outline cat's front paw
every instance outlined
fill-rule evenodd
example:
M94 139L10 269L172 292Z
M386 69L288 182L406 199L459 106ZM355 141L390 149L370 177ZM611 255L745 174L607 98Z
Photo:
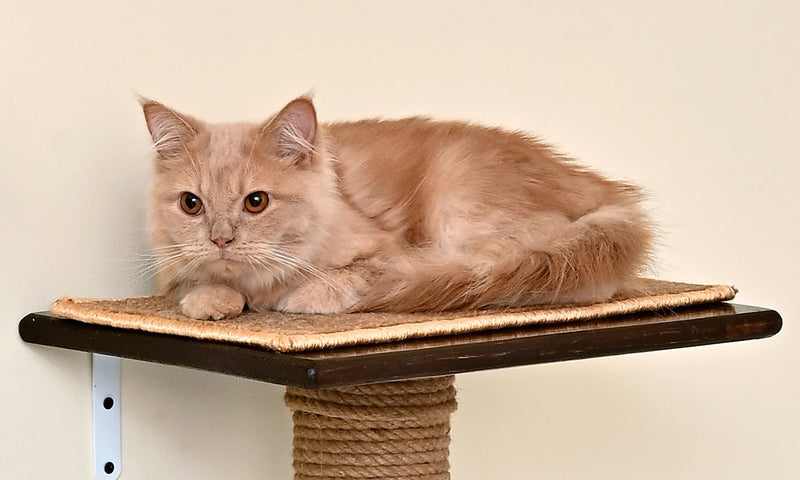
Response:
M245 303L245 298L240 293L225 285L201 285L193 288L187 292L179 302L180 309L183 314L192 318L204 320L209 319L218 320L239 315L243 310Z
M350 285L336 285L332 283L312 282L298 288L284 296L277 304L277 309L289 313L333 314L345 312L363 297Z

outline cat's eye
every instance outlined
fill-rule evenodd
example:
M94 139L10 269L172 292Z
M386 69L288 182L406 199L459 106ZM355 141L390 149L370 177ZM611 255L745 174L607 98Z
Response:
M244 209L251 213L259 213L263 211L267 206L269 202L269 198L267 193L263 191L256 191L258 192L253 192L248 195L247 196L244 201Z
M190 215L197 215L201 211L202 207L202 202L200 198L194 194L190 192L183 192L180 197L179 203L182 210L186 213Z

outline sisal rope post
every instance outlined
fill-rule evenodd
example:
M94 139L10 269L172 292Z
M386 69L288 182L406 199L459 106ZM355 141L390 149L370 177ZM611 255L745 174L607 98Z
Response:
M340 480L347 479L370 480L449 480L450 415L457 407L453 376L320 390L309 390L287 386L285 400L293 414L294 430L293 448L295 480Z

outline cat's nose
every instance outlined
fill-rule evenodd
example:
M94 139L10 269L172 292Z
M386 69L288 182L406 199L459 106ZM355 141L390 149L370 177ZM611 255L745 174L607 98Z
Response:
M229 244L233 241L233 237L222 236L218 236L220 237L213 238L211 239L213 243L215 243L220 249L224 249Z

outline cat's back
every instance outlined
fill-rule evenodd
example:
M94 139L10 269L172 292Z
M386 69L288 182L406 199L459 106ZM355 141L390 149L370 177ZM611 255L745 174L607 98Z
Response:
M333 154L338 158L335 164L342 192L352 204L369 217L378 220L385 229L401 232L410 242L426 241L441 219L452 214L453 208L469 211L483 210L529 212L533 209L556 210L574 218L592 209L608 191L609 184L599 177L567 161L533 138L520 133L458 121L435 121L421 116L396 120L370 120L326 124Z
M436 121L423 116L392 120L371 119L353 122L341 122L325 125L331 137L332 150L337 159L336 169L345 184L354 183L356 189L379 186L384 190L419 194L421 189L434 186L441 191L441 182L452 183L466 178L489 178L513 176L522 164L527 169L546 170L559 167L547 150L533 139L519 133L458 121Z
M350 159L357 155L377 156L383 161L400 161L405 162L434 157L441 157L443 150L461 149L487 153L506 148L531 148L530 138L518 133L461 121L438 121L426 117L418 116L399 119L368 119L359 121L330 123L325 125L333 137L334 147L343 158Z
M533 137L520 132L460 121L439 121L424 117L411 117L393 120L373 119L350 122L329 123L324 126L330 136L332 151L337 158L339 173L347 176L361 174L381 176L381 172L400 182L413 178L419 180L442 174L453 180L465 175L469 177L480 175L487 179L512 175L521 180L525 178L556 179L562 175L586 176L587 172Z
M356 207L369 217L378 220L387 230L404 231L407 238L413 242L427 237L423 226L428 223L426 214L450 192L463 189L465 184L480 177L488 180L490 176L510 176L488 166L497 163L502 150L516 145L516 149L524 148L524 138L502 131L457 121L435 121L423 116L392 120L371 119L353 122L333 123L326 125L342 191Z

